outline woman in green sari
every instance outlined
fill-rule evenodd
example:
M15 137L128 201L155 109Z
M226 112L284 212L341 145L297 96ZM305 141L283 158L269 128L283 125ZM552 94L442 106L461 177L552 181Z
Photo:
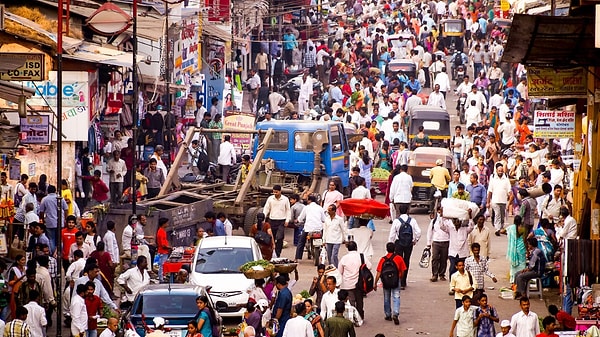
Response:
M521 216L517 215L514 218L514 224L511 225L502 230L504 232L508 235L507 258L510 264L510 282L514 283L515 277L519 271L523 270L526 266L526 246L525 242L527 235L526 228L522 224L522 220Z

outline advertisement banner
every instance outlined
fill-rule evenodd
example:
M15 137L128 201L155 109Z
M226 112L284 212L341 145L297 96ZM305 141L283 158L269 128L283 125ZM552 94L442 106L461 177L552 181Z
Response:
M26 144L31 144L46 145L50 144L50 132L49 115L33 115L25 118L20 118L21 143Z
M254 114L249 113L245 113L237 111L226 111L225 116L223 120L223 125L225 129L230 128L243 129L251 131L255 129L255 118ZM245 134L237 133L231 135L231 142L239 153L240 150L245 150L249 149L252 142L253 134Z
M241 91L236 87L233 88L233 99L232 96L231 86L229 83L225 83L225 88L223 92L224 101L223 104L223 111L235 110L239 111L243 105L243 91Z
M175 54L174 71L176 80L184 74L194 74L199 70L198 61L198 45L199 47L198 38L198 16L194 19L185 21L182 22L181 36L178 42L178 48L175 48Z
M208 22L229 22L230 18L229 19L230 13L230 0L205 0L205 5L208 9Z
M205 89L203 94L205 107L210 110L212 97L216 97L219 101L217 107L218 111L222 111L223 107L223 94L225 83L225 69L224 65L225 51L225 46L222 42L210 39L206 39L207 43L205 45L206 57L201 60L206 63L202 68L205 80Z
M534 130L533 134L534 138L543 138L547 139L554 138L573 138L575 135L575 111L554 111L538 110L535 111L534 124Z
M587 74L585 68L581 67L566 69L540 68L535 67L527 67L528 92L530 97L543 98L550 97L573 98L586 98L587 86Z

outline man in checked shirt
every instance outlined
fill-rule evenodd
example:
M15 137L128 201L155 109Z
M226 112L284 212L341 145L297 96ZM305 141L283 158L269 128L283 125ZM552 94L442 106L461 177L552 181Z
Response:
M480 257L480 244L474 241L471 245L472 255L466 258L465 263L465 270L471 273L472 277L476 280L476 288L473 294L473 299L474 303L478 303L480 297L485 291L484 279L484 275L486 275L492 279L495 284L498 281L494 274L489 271L489 257Z

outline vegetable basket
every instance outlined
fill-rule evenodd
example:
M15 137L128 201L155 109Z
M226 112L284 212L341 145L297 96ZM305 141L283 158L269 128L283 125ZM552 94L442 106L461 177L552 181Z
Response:
M286 263L284 264L274 264L274 268L275 272L282 273L290 273L296 270L298 264L296 263Z
M274 266L271 264L261 269L253 269L253 268L243 271L244 274L246 278L251 279L263 279L268 277L272 274L274 270Z

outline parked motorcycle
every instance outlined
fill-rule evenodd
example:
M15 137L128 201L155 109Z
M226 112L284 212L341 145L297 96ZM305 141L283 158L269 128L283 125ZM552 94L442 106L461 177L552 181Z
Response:
M307 243L306 243L308 254L308 258L313 260L316 267L319 263L319 258L321 250L323 246L322 231L317 231L315 232L311 232L307 233L307 238L306 236Z

